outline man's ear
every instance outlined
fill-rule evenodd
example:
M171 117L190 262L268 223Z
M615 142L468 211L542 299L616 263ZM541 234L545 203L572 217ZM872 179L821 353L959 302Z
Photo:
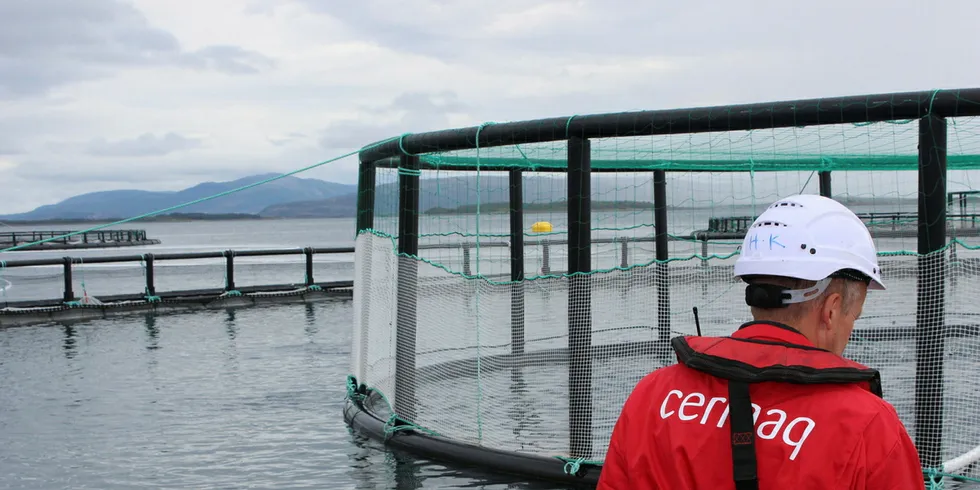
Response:
M830 328L842 313L843 299L841 294L837 292L830 292L824 299L820 311L820 328Z

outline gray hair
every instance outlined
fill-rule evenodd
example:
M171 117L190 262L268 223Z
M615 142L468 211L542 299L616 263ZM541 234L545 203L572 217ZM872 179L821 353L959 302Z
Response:
M792 324L797 322L811 312L824 298L833 293L839 293L842 297L842 310L846 313L851 311L856 307L863 286L861 282L834 277L826 289L818 296L807 301L790 304L783 308L767 309L751 306L751 312L755 318L762 318L783 323ZM765 276L758 275L745 277L745 282L752 284L771 284L786 287L792 289L805 289L815 285L816 281L807 280L777 276Z

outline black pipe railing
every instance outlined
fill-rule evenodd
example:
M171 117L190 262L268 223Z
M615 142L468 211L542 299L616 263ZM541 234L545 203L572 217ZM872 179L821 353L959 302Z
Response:
M870 213L856 213L868 226L873 228L890 227L894 230L901 226L914 228L918 227L917 212L872 212ZM704 231L721 233L732 232L745 232L755 220L755 216L733 216L729 217L715 217L709 218L708 228ZM980 221L980 213L966 214L946 214L947 221L952 224L957 223L962 227L976 228Z
M527 121L519 121L411 134L366 146L359 154L360 162L374 162L399 155L474 149L565 140L571 134L585 139L736 131L918 119L928 114L946 117L980 116L980 105L972 102L980 100L980 88L961 89L849 96L705 107L567 116ZM493 166L487 165L482 170L493 170Z
M128 242L148 242L146 231L139 229L130 229L128 230L103 230L83 232L50 230L40 231L12 231L0 232L0 247L15 246L21 244L31 243L43 240L51 240L47 243L67 244L76 243L87 244L91 243Z
M871 230L877 236L904 236L915 232L919 239L919 253L935 253L945 241L947 225L956 218L946 213L946 118L980 116L980 88L877 94L720 106L568 116L408 134L364 147L359 153L364 198L358 200L359 232L374 212L374 179L364 175L380 168L398 167L402 183L407 182L405 171L417 176L420 171L439 167L432 162L406 161L407 155L562 141L641 136L724 132L906 120L916 120L919 126L918 185L916 227L900 227L896 217L894 230ZM942 411L935 407L942 392L942 370L929 368L942 362L943 344L936 333L944 327L944 278L945 254L931 254L929 260L919 260L917 281L919 305L917 309L916 392L915 436L923 466L936 468L942 451ZM401 341L415 339L414 304L398 301L398 366L395 377L396 397L400 398L398 385L415 385L414 357L401 351L415 346ZM662 185L655 195L657 214L657 259L666 259L668 242L665 192ZM581 244L575 238L586 230L572 230L576 223L569 223L569 268L574 271ZM739 238L740 225L720 232L701 231L690 234L705 240L717 238ZM507 162L473 167L455 165L445 170L510 171ZM668 305L670 273L658 277L658 304ZM567 172L570 182L580 170L570 146L566 166L548 170ZM833 197L829 169L820 168L820 194ZM573 434L589 425L574 409L568 412ZM636 172L630 161L618 166L596 166L589 171ZM671 321L669 310L658 310L658 327L669 329ZM413 219L415 224L398 223L400 228L417 227L418 213L403 213L398 220ZM588 381L577 377L569 387L570 396L588 385ZM980 233L980 228L959 227L949 231L958 235ZM571 440L571 453L587 453L589 448ZM569 316L569 336L581 328L576 317ZM572 206L575 189L571 188L567 199ZM669 272L666 262L661 262L657 269ZM524 256L514 253L511 260L522 261ZM655 174L655 181L663 180L662 174ZM407 415L396 405L398 415Z
M0 261L0 269L5 269L62 265L64 285L62 300L41 299L6 302L6 306L49 306L75 301L75 294L73 288L73 264L96 264L136 262L143 263L145 270L145 289L143 294L129 294L100 297L104 301L126 301L142 299L150 300L188 296L205 296L233 291L243 292L272 291L295 289L297 285L270 285L254 286L246 288L238 287L234 284L235 257L251 257L297 255L305 255L305 278L303 285L308 288L315 286L325 289L352 287L352 281L315 282L313 272L314 256L320 254L337 254L354 253L355 249L351 247L325 248L320 247L308 247L304 248L235 250L153 254L140 254L86 257L70 257ZM211 289L168 291L158 293L155 282L154 264L160 261L210 259L221 258L225 259L226 277L224 287L220 289Z

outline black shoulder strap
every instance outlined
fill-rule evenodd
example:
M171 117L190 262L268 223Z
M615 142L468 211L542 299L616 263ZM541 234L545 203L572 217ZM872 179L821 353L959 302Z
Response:
M758 490L757 466L754 441L755 437L753 414L748 383L739 381L729 380L728 386L729 394L729 415L734 476L736 490Z

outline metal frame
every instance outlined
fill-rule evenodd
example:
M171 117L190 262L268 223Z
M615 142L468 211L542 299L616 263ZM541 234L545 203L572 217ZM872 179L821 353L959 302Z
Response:
M943 276L944 254L933 254L945 246L946 205L945 180L946 156L946 117L980 116L980 88L850 96L724 106L559 117L411 134L367 146L360 152L361 172L358 206L358 233L369 228L374 209L374 171L399 166L400 192L414 197L415 201L403 199L400 220L413 220L415 224L399 222L399 231L410 236L399 237L399 252L417 255L418 171L429 167L419 163L419 154L554 141L568 140L569 206L569 273L583 272L590 268L589 196L574 193L587 187L590 173L588 140L598 138L714 132L919 119L919 253L935 255L919 262L919 305L917 316L916 441L924 466L939 466L942 435L941 413L934 408L942 393L942 363L944 320ZM577 400L570 408L571 455L586 457L591 453L591 439L584 441L583 435L591 435L591 398L581 392L591 390L591 364L579 363L579 353L590 352L589 337L584 332L590 324L589 287L570 287L569 309L570 359L576 360L570 367L570 398ZM417 277L413 271L403 272L405 257L399 264L399 297L396 390L397 410L413 411L401 395L415 392L414 358L415 318L413 300L403 299L402 290L413 289ZM664 342L670 330L666 180L665 170L654 170L655 216L659 306L657 324ZM512 189L519 189L520 172L511 168L479 167L483 171L510 171ZM819 172L820 194L831 196L831 172ZM512 210L512 234L516 236L522 209L518 206ZM515 339L523 339L523 321L514 310ZM523 263L523 249L512 250L511 261ZM523 296L516 293L511 308L523 308ZM523 266L512 265L512 278L520 280ZM466 171L478 168L452 166L443 171ZM427 437L407 431L393 437ZM438 456L452 460L455 455L447 451ZM590 412L586 417L575 406ZM406 175L402 170L414 171L416 175ZM511 203L519 204L512 193ZM926 305L922 298L933 299ZM524 352L515 345L514 352Z

